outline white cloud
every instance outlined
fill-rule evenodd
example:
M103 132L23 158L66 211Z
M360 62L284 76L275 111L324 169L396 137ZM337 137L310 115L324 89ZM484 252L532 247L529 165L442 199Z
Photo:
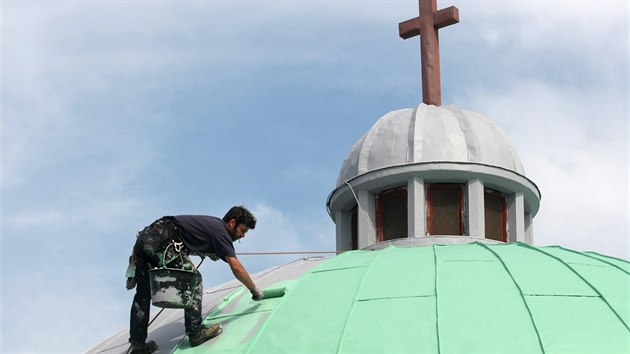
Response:
M56 225L64 221L65 216L62 211L54 209L49 209L37 212L22 212L15 215L3 215L3 224L7 227L13 227L17 228L26 227L31 227L35 225L43 225L47 226L52 225ZM5 237L9 235L5 235Z
M580 250L592 250L628 259L628 199L620 196L627 196L628 166L627 106L618 103L620 92L600 92L596 94L558 87L541 82L518 82L505 92L475 92L472 105L503 127L513 141L524 165L527 176L537 183L542 193L541 209L534 221L534 239L537 244L558 244Z
M236 242L235 247L238 252L270 253L275 252L317 252L334 251L335 244L334 235L334 226L325 214L317 217L307 216L298 211L289 211L272 207L265 203L259 201L251 210L258 220L256 228L250 231L241 243ZM309 255L289 255L249 256L242 256L258 270L277 264L280 264Z

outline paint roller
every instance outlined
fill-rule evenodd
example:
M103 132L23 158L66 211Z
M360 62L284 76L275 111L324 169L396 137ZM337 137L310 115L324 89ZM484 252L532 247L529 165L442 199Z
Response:
M271 288L263 290L263 296L264 294L263 300L265 299L283 297L288 289L286 287L282 287L280 288Z

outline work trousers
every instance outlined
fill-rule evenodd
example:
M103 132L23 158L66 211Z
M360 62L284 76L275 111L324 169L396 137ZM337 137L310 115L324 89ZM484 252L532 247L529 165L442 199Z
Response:
M194 270L194 265L184 251L176 252L173 241L180 242L178 229L167 216L158 220L138 233L136 242L133 251L136 269L135 273L136 291L131 308L130 321L130 343L139 344L146 342L150 314L151 294L149 272L152 268L165 266L172 268ZM200 279L194 295L193 307L184 309L185 328L188 335L196 333L201 329L202 319L201 313L203 288L200 275Z

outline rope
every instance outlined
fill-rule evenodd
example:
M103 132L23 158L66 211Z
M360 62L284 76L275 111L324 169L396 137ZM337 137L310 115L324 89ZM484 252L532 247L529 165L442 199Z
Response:
M363 207L362 209L361 206L359 202L359 200L351 184L347 181L344 182L350 189L355 200L356 201L358 210L360 211L366 221L367 224L372 234L376 237L376 232L372 226L372 222L369 222L369 217Z
M236 255L281 255L294 254L298 255L307 254L336 254L343 253L340 251L276 251L274 252L244 252L236 253Z

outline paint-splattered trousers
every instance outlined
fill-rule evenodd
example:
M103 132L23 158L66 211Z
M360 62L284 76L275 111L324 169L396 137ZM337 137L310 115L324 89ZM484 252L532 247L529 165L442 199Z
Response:
M172 245L173 240L180 242L177 227L166 217L160 219L138 232L137 238L133 251L133 257L136 268L135 274L136 290L131 309L130 320L130 342L140 344L146 341L150 315L151 295L149 272L152 268L166 266L170 268L186 269L191 270L195 269L194 265L184 252L178 253ZM200 280L195 290L193 306L185 309L185 328L188 335L198 332L201 328L202 320L201 310L203 286Z

